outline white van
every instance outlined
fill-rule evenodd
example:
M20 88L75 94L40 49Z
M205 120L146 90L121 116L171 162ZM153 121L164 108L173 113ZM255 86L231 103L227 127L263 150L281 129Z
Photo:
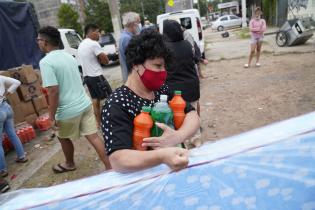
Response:
M204 39L202 31L202 26L200 18L200 15L197 9L187 9L189 10L185 10L174 12L163 14L157 16L157 25L158 23L160 33L163 33L163 21L167 19L170 19L175 20L185 27L191 34L193 37L198 46L200 47L201 53L204 53L204 49L205 47L204 43Z
M60 33L61 39L60 48L62 49L73 56L78 62L79 64L78 57L78 48L82 40L81 36L73 29L58 29ZM117 56L117 60L115 61L110 60L108 65L119 62L118 61L118 53L116 48L115 43L105 43L106 39L105 41L103 40L104 44L100 43L100 44L106 55L110 54L115 55ZM80 64L78 68L81 68Z
M63 49L77 59L78 53L78 49L80 42L81 44L82 39L78 33L75 30L71 29L58 29L60 33L62 43L61 44L60 48Z

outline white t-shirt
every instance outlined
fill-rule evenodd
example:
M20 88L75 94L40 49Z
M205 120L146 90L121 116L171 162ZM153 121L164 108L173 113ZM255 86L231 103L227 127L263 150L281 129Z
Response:
M83 76L91 76L93 77L102 75L102 68L99 62L97 57L99 54L104 52L99 43L89 38L87 38L83 40L79 46L78 51L78 58L83 70Z
M15 79L0 75L0 102L1 104L4 98L5 98L4 95L6 89L7 89L7 92L12 93L14 93L19 86L21 85L21 82ZM9 87L7 88L5 87Z

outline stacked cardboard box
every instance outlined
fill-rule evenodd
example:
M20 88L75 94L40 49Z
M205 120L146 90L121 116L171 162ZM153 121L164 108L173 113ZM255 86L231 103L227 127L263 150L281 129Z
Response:
M35 122L39 115L47 113L48 107L46 99L41 90L41 79L39 71L35 71L31 65L21 65L23 66L11 69L4 71L0 71L0 75L14 78L18 80L22 83L15 93L7 95L7 100L9 104L10 104L14 112L14 118L15 124L19 124L23 122L26 122L34 126Z

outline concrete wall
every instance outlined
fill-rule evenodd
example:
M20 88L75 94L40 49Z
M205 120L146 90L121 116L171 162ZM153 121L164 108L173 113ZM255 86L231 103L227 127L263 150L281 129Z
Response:
M313 17L314 20L315 18L315 0L288 0L288 19L290 19L294 18L294 15L296 18L309 17Z
M44 26L51 25L51 26L58 27L58 19L57 14L62 1L59 0L30 0L34 5L35 7L39 22L40 26Z
M67 3L72 5L75 10L79 12L80 18L79 22L80 20L82 23L82 13L80 13L79 1L77 0L28 0L28 1L33 3L35 7L39 22L40 26L44 26L51 25L49 26L59 27L57 14L60 7L62 3Z

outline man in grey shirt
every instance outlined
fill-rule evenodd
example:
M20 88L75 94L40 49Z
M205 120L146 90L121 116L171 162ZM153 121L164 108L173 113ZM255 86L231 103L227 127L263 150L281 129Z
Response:
M119 43L119 58L121 66L123 83L124 82L126 81L128 76L128 72L126 64L125 52L127 45L128 47L129 42L133 36L133 35L138 34L140 33L141 27L141 22L139 14L138 14L134 12L128 12L123 14L122 18L122 22L124 27L124 29L121 33Z

